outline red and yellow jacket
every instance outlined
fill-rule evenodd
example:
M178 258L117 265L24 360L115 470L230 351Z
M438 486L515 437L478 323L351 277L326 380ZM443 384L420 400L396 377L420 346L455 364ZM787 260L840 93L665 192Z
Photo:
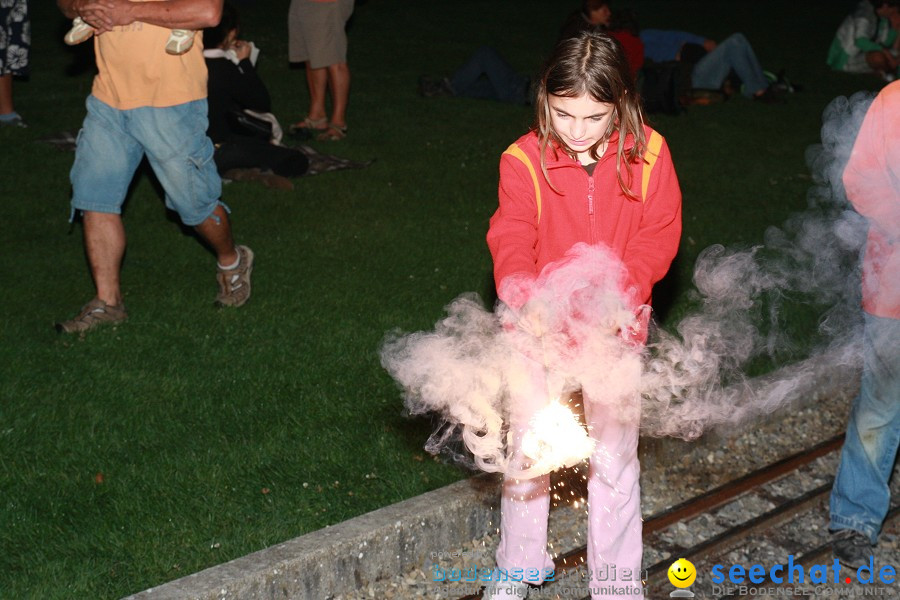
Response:
M578 162L562 152L547 148L546 163L548 175L558 193L541 173L538 138L534 131L524 135L503 154L500 164L499 207L491 219L487 239L494 263L494 277L500 299L516 309L527 300L504 288L503 280L511 275L535 277L547 264L561 259L572 246L579 242L608 245L622 260L630 277L627 291L634 306L650 303L652 286L664 276L676 254L681 234L681 193L668 148L663 138L649 127L645 127L648 148L644 164L632 164L629 187L637 199L628 198L621 190L616 175L616 148L619 136L615 133L590 177ZM630 135L625 144L626 149L633 145ZM628 184L629 178L623 164L623 177Z

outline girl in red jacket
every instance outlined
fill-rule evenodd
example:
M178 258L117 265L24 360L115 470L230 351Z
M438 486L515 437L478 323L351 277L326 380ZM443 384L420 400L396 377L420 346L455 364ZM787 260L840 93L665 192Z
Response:
M560 42L544 69L536 92L536 126L507 149L500 162L499 207L491 219L487 239L494 261L494 273L499 299L520 316L519 327L541 336L540 318L526 312L530 284L547 265L559 260L577 243L607 246L622 262L627 272L623 299L641 318L637 330L619 333L640 343L646 338L647 311L638 310L649 303L652 286L663 277L676 253L681 231L681 194L667 145L660 135L646 125L626 59L618 43L605 34L586 34ZM604 598L609 588L628 588L631 597L642 597L641 570L642 553L637 424L584 397L589 434L596 442L589 473L588 567L591 575L591 598ZM509 573L526 573L529 577L512 577L538 585L552 573L553 563L547 551L547 519L549 511L549 474L528 479L504 478L501 507L501 541L497 553L498 568ZM526 384L510 382L510 462L524 461L520 442L534 413L549 402L542 362L522 355ZM520 580L491 584L485 598L524 597L529 587Z

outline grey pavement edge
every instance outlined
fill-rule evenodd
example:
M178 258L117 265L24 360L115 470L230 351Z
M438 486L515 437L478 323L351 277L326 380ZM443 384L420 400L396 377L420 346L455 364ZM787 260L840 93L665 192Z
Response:
M500 479L495 475L478 475L410 499L397 503L199 572L129 596L125 600L267 600L271 599L320 600L352 591L369 582L406 572L416 566L423 566L432 552L452 552L471 544L471 540L485 535L498 522Z

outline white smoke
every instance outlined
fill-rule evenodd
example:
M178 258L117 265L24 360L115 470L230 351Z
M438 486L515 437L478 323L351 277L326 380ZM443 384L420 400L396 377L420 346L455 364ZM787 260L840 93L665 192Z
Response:
M457 425L468 450L473 454L475 466L486 471L508 471L505 424L510 410L506 403L510 381L521 379L517 369L523 355L543 364L548 374L546 385L548 401L578 387L600 398L633 392L641 374L640 348L619 338L615 333L634 324L635 316L623 303L624 266L606 248L577 245L555 269L548 269L535 281L521 282L531 299L516 312L501 303L495 312L488 312L474 293L459 297L446 307L448 316L437 324L434 331L404 335L397 332L387 335L381 350L382 364L404 389L410 414L437 413L449 424ZM457 433L456 427L441 427L429 440L425 448L434 454L445 448L451 449ZM639 420L639 406L635 401L624 418Z
M426 449L434 453L451 448L460 435L480 470L508 472L507 447L508 398L518 354L529 357L546 368L548 400L580 388L586 399L615 414L620 421L640 423L644 434L692 439L713 428L738 426L797 400L798 390L807 389L819 374L835 366L859 364L859 260L868 224L846 203L840 177L871 96L862 94L833 101L825 111L821 145L808 149L807 160L814 178L808 210L765 232L763 243L750 248L730 249L717 244L702 251L695 264L695 308L669 331L660 330L644 348L631 342L625 333L634 329L637 317L628 303L625 268L607 247L576 245L562 261L550 266L534 281L514 282L530 299L519 311L500 303L494 312L487 311L475 294L462 295L446 308L448 315L430 332L388 334L381 350L382 364L404 389L406 406L411 414L438 413L445 423L429 440ZM782 312L786 304L800 302L818 310L814 348L798 348ZM763 358L779 368L762 377L750 377L747 370Z

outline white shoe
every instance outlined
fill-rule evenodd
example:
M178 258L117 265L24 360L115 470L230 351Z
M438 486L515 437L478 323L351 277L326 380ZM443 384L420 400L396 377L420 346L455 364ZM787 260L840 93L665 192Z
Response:
M524 582L518 581L504 581L500 582L492 582L487 585L484 590L483 597L486 600L506 600L523 599L527 597L530 586Z
M179 29L173 29L167 42L164 50L171 55L180 55L186 53L193 46L194 36L194 31Z
M80 17L76 17L73 21L71 29L65 34L64 39L65 43L69 45L75 45L83 42L93 36L94 30L91 26L84 22Z

